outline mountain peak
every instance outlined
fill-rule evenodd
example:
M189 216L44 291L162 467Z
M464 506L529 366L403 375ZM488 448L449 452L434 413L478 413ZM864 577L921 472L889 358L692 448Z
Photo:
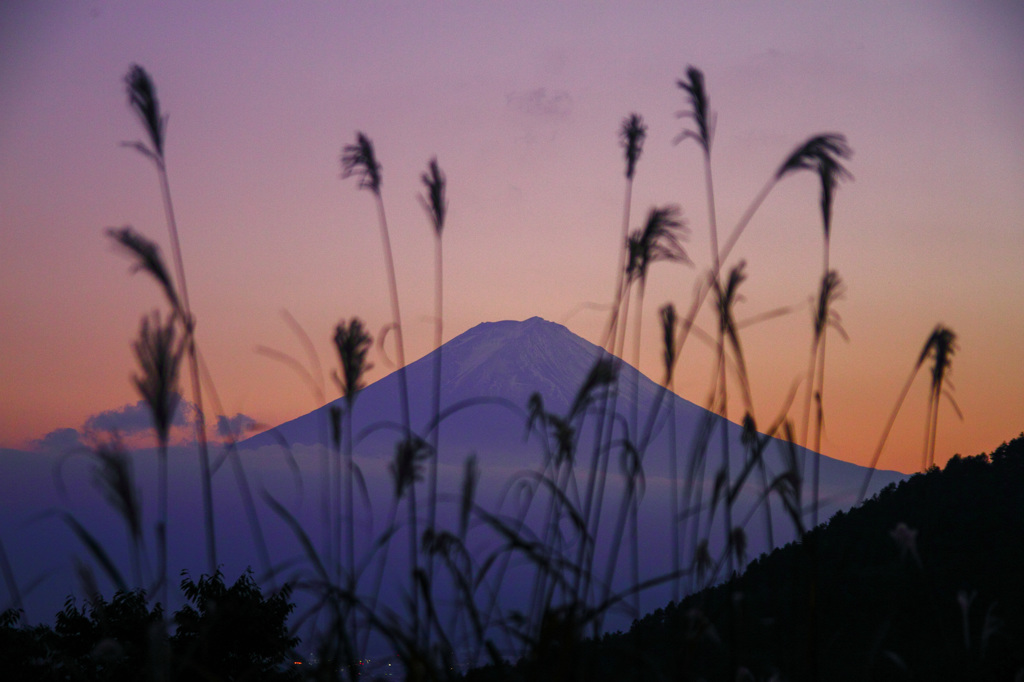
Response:
M444 345L442 381L445 394L454 399L476 397L483 395L500 395L525 405L531 393L540 392L555 407L566 407L571 401L575 390L585 377L600 349L578 336L562 325L535 316L523 321L510 320L482 323Z
M505 338L515 337L525 335L548 334L561 334L574 336L572 332L562 325L544 319L538 316L534 316L522 321L512 320L506 320L483 322L471 328L461 335L452 340L452 342L468 337L477 340L481 337L492 336L499 336Z

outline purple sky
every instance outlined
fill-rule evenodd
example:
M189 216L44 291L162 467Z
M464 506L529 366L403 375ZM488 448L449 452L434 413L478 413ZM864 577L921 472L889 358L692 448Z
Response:
M340 178L339 151L364 130L376 144L395 252L410 361L431 350L433 235L416 197L427 161L436 154L449 179L450 214L445 236L446 340L482 321L543 315L597 342L605 314L589 305L607 303L613 287L624 187L618 123L635 110L650 126L634 187L633 226L655 205L679 203L693 228L687 248L698 267L656 265L647 292L645 339L656 340L656 309L669 299L685 310L697 275L708 268L707 212L700 153L692 141L673 146L685 100L674 84L690 63L704 70L717 120L713 165L719 223L728 230L791 148L818 131L842 131L856 152L849 166L856 179L838 189L831 258L849 288L838 307L850 344L831 336L828 351L824 453L862 463L870 457L889 412L932 327L941 321L960 335L952 379L964 421L943 405L937 459L989 450L1024 429L1024 314L1024 48L1024 10L1016 2L700 3L273 3L5 2L0 17L0 446L21 447L63 427L81 428L96 414L135 405L130 346L142 315L162 304L158 291L113 250L103 229L130 224L168 249L156 175L148 161L118 144L142 136L126 102L122 78L133 62L152 73L169 120L167 159L201 346L228 415L243 414L272 425L317 406L293 372L253 351L258 344L301 356L303 348L279 314L286 308L313 338L325 370L337 362L329 338L339 318L359 315L374 332L388 322L386 283L372 196ZM789 179L772 192L733 255L749 261L741 318L793 304L797 313L743 330L757 408L768 422L806 365L810 328L805 304L819 277L821 240L817 182L810 176ZM919 465L927 388L920 378L881 464L909 472ZM684 397L703 403L712 370L707 349L697 342L686 349L675 386ZM649 343L640 368L658 378L660 349ZM388 369L377 355L374 379Z

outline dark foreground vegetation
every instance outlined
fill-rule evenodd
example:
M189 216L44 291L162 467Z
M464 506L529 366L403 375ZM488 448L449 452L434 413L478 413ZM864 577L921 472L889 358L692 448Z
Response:
M636 621L628 632L577 642L562 638L556 626L547 633L544 647L513 665L492 665L466 673L465 682L500 680L730 680L734 679L835 680L1011 680L1024 669L1024 487L1024 434L987 455L952 458L941 472L937 467L885 489L849 513L841 512L797 541L758 558L738 577L667 605ZM146 679L285 680L316 676L316 666L293 666L291 652L299 642L289 635L285 620L293 608L287 590L265 599L249 573L229 587L218 574L195 581L186 576L180 586L189 603L171 617L173 635L165 636L161 606L150 607L143 591L119 592L108 602L100 596L80 606L70 599L53 626L17 627L18 614L11 609L0 616L0 655L6 680L131 680Z
M102 680L114 682L141 680L280 680L297 678L288 665L290 653L299 641L290 635L285 621L294 608L288 588L266 599L250 573L245 573L230 587L219 572L196 581L186 576L179 585L188 603L170 617L172 635L168 636L161 604L151 605L144 590L117 592L109 602L99 595L80 605L70 598L52 626L14 627L20 616L13 608L0 614L0 658L4 680Z
M800 680L1015 680L1024 674L1024 478L1024 438L1024 434L987 455L951 458L943 471L936 467L887 488L848 513L840 512L800 540L755 559L741 576L670 604L634 622L629 632L610 634L575 647L554 640L543 655L508 666L483 668L469 673L465 680L699 680L769 679Z

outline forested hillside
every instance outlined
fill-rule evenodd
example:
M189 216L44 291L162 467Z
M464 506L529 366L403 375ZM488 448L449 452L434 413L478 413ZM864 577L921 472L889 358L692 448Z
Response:
M740 577L656 610L633 624L629 632L606 635L602 640L551 647L546 660L523 661L502 671L492 668L471 673L469 679L563 677L571 669L576 679L769 679L774 675L785 680L948 679L1009 680L1024 668L1024 511L1024 434L987 455L951 458L944 469L935 468L887 488L848 513L839 513L801 539L754 560Z

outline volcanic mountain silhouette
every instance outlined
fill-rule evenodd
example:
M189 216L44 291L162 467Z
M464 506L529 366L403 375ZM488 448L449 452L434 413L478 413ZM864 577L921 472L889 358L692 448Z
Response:
M477 457L482 475L475 502L490 512L513 518L524 497L513 494L533 487L555 445L528 427L530 398L540 396L545 412L564 418L575 430L575 495L586 488L593 463L600 404L613 390L610 386L594 392L588 409L570 419L569 411L596 362L613 360L603 350L558 324L535 317L527 320L483 323L454 338L436 352L442 352L440 441L438 451L441 509L437 520L441 528L455 528L463 461L470 455ZM705 508L728 455L732 481L737 480L749 455L742 428L666 390L626 363L615 359L614 425L602 522L592 529L602 575L609 549L616 543L614 520L620 512L625 485L621 444L628 439L640 448L643 486L638 539L642 554L641 581L671 572L670 460L674 455L679 478L691 477ZM399 381L395 372L360 391L352 412L355 457L369 483L366 502L377 519L395 495L386 468L405 432L400 422ZM751 471L733 503L733 521L744 528L747 559L796 538L797 529L777 494L767 492L766 484L785 472L791 454L809 471L814 454L783 441L767 439L764 473ZM243 451L267 452L283 443L298 449L328 442L330 407L346 409L341 399L239 444ZM817 518L824 522L836 511L854 505L866 468L821 456ZM406 367L413 432L425 438L436 424L431 410L436 357L431 353ZM702 530L712 554L719 557L724 547L723 515L720 510ZM815 514L809 481L802 492L802 523L808 527ZM897 472L874 472L870 493L905 477ZM407 555L400 543L389 578L400 585ZM669 601L672 592L664 586L644 595L649 608ZM625 557L612 580L616 590L629 587ZM501 598L509 604L521 603L527 595L505 586ZM677 524L687 523L693 511L678 516ZM631 426L635 398L638 426ZM536 515L531 533L540 538ZM421 505L426 484L418 483Z
M481 464L527 467L539 464L543 452L535 436L527 438L528 403L534 394L541 396L546 412L565 415L596 361L606 356L603 350L558 324L535 317L525 320L481 323L442 346L441 402L442 418L439 450L442 462L455 465L472 452L480 457ZM636 394L639 432L630 438L635 444L647 439L643 465L647 476L668 475L669 418L675 419L676 451L686 457L701 429L711 434L705 448L711 459L704 468L713 475L717 468L714 456L722 451L720 417L664 389L625 362L618 361L616 407L621 428L628 430ZM390 458L401 432L397 373L392 373L360 391L352 414L357 456ZM329 429L329 406L345 407L343 398L240 443L240 448L251 449L284 442L292 445L325 443ZM852 504L866 471L863 467L822 456L821 461L822 513ZM424 436L432 425L431 400L433 389L435 359L432 352L406 367L413 431ZM742 427L727 421L725 428L733 466L742 467ZM904 476L900 473L881 471L874 473L872 492ZM767 448L775 473L782 471L781 444ZM587 453L589 433L582 432L579 453ZM800 458L812 454L796 446Z
M566 416L582 385L604 351L560 325L536 318L480 324L442 346L439 498L438 527L456 528L464 461L476 455L480 472L475 504L491 513L513 516L525 484L536 480L551 446L536 428L527 430L530 399L537 393L547 414ZM214 505L219 564L230 581L249 565L260 575L269 573L255 548L262 536L279 582L304 566L306 548L296 537L295 528L269 507L271 499L287 510L317 548L325 541L325 473L331 447L330 406L345 407L341 399L238 444L237 458L228 453L215 458ZM93 485L95 461L83 452L70 457L5 450L0 458L0 481L10 482L0 508L0 532L14 577L34 618L50 619L68 594L81 594L80 567L98 563L65 521L69 515L88 530L125 576L129 575L124 522ZM642 444L643 496L640 514L641 579L670 571L670 464L674 453L680 478L692 472L706 505L727 451L733 476L744 467L743 429L667 391L623 362L617 362L613 451L628 438ZM360 391L352 413L355 460L366 486L356 510L357 526L369 543L396 507L394 482L390 468L402 431L397 376L394 372ZM172 576L185 569L195 577L206 571L198 465L193 446L174 447L170 457L169 569ZM795 538L796 531L773 493L771 544L764 509L765 490L760 475L751 477L735 501L736 519L746 519L747 558ZM855 503L866 469L822 456L820 521ZM433 420L434 356L430 354L407 366L413 431L427 439ZM571 421L577 435L574 466L581 491L592 466L598 409L611 388L595 391L590 406ZM601 523L593 532L598 554L608 551L624 488L621 458L617 451L608 461L608 486ZM144 527L151 536L155 525L155 452L145 450L132 452L135 481L140 491ZM397 540L388 560L387 581L408 585L407 543ZM767 481L785 470L787 444L772 440L765 451ZM244 477L257 507L260 528L255 531L240 488ZM706 531L711 552L721 552L721 513ZM868 494L906 476L896 472L877 471ZM494 534L477 524L478 550L494 550ZM114 592L103 566L91 569L101 590ZM664 590L644 596L647 608L666 603L671 595ZM0 608L10 605L14 598L5 584L0 591ZM631 429L634 389L637 400L639 435ZM627 577L624 560L614 579L620 588ZM66 494L55 492L55 475L63 480ZM691 467L697 452L705 456L702 468ZM808 493L804 490L805 524L810 520ZM418 505L426 499L422 482L417 483ZM501 594L512 603L523 596L514 591ZM403 598L400 593L387 600L398 609ZM798 457L814 456L796 447ZM282 574L280 566L296 567Z

